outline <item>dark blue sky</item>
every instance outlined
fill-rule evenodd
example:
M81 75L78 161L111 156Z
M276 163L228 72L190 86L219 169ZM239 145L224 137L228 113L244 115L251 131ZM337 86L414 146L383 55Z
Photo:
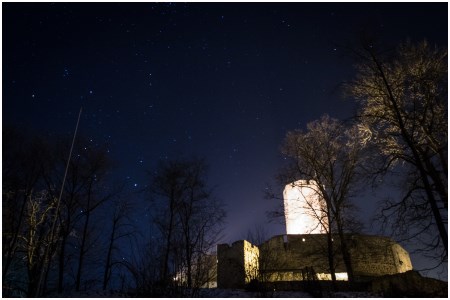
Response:
M286 131L302 127L326 113L337 118L348 118L354 115L356 107L352 101L343 99L338 85L353 76L352 61L345 46L356 45L362 31L375 34L386 48L391 48L408 38L415 40L426 39L439 45L447 45L447 3L429 4L412 3L396 4L387 3L359 4L323 3L248 4L228 3L217 4L151 3L126 4L114 3L31 4L21 3L3 3L3 123L31 128L43 135L72 134L79 108L84 107L79 131L97 144L107 143L112 157L119 163L115 171L117 178L127 179L131 189L140 190L150 181L145 171L153 169L158 160L192 155L205 156L210 166L210 184L217 186L215 194L227 204L228 215L225 242L245 238L248 230L267 222L265 214L275 204L263 198L263 189L272 181L283 160L278 150ZM374 204L362 198L359 202L365 220L370 219ZM272 225L268 227L271 234L283 233L283 227ZM143 195L137 195L142 206L149 209ZM138 222L148 222L143 213Z

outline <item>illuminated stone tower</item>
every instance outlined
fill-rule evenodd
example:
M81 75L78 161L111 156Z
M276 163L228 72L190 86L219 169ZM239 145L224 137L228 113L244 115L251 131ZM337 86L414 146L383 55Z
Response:
M263 274L265 282L281 283L281 287L287 287L286 282L294 281L311 280L307 270L313 268L318 280L331 280L328 257L327 253L323 251L327 246L329 237L325 234L328 230L328 226L325 201L319 195L317 182L310 180L299 180L287 185L283 191L286 228L287 234L275 236L259 245L253 245L249 242L244 240L234 242L231 246L227 244L221 244L217 246L217 288L243 288L253 280ZM336 280L348 280L347 272L340 249L341 238L345 239L347 243L355 280L363 282L379 276L402 273L413 269L408 252L400 245L389 238L359 234L345 234L341 237L334 233L333 242L336 251L334 255Z
M315 181L311 180L299 180L285 186L283 193L286 228L287 234L310 234L325 233L328 227L327 224L326 213L324 212L325 204L323 200L317 195L317 191L318 187Z

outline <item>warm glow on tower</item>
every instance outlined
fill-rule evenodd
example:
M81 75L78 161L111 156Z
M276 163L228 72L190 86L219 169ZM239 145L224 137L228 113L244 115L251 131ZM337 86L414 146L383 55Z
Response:
M325 205L323 200L321 200L317 193L317 189L318 187L315 181L300 180L286 185L283 192L286 227L287 234L309 234L324 233L327 226L324 227L322 224L326 224L326 215L323 209ZM322 223L318 220L322 220Z

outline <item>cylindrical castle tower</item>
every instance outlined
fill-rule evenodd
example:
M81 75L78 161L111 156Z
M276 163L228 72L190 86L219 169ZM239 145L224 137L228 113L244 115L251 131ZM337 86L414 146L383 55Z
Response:
M310 234L325 233L328 228L328 222L326 212L326 204L319 196L317 183L312 180L299 180L285 186L283 193L284 203L284 208L287 234Z

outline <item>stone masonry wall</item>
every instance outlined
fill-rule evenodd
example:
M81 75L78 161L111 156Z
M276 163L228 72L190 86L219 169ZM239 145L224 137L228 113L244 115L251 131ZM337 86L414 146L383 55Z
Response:
M218 245L218 288L242 288L250 279L260 275L259 279L266 281L284 281L305 280L304 270L312 267L319 277L330 273L328 263L326 234L305 234L303 235L283 235L275 236L258 247L254 246L246 241L240 241L233 243L231 247L227 244ZM347 235L346 238L350 251L355 278L361 280L365 278L405 272L413 269L410 258L406 250L389 238L376 236L362 235ZM342 273L346 272L340 251L340 239L336 236L333 241L335 256L335 273Z
M355 276L378 276L387 275L405 272L412 269L411 261L408 253L398 244L389 238L376 236L356 235L358 236L352 236L349 240L353 266L355 272Z
M352 264L355 276L378 276L405 272L412 269L412 267L409 255L401 246L390 239L385 237L362 235L347 235L347 242L350 249ZM308 234L306 235L296 235L276 236L271 239L262 245L262 249L267 248L278 254L273 269L284 270L299 270L308 267L313 267L316 273L329 273L327 254L327 246L326 235L318 234ZM336 272L345 272L346 270L340 252L340 241L338 237L334 237L333 240L335 256ZM266 251L262 251L262 257Z
M259 251L258 247L253 245L247 241L242 240L234 242L230 247L228 244L220 244L217 248L217 287L222 288L243 288L250 280L258 275L259 269Z
M272 269L299 272L307 267L313 267L317 273L328 272L327 245L326 236L321 234L306 234L304 235L284 235L276 236L269 240L260 247L262 249L267 249L266 251L262 250L262 257L266 253L276 253L277 255L273 258ZM337 263L336 272L343 272L344 266L339 256L338 256L335 263ZM338 243L335 246L335 251L338 251Z

